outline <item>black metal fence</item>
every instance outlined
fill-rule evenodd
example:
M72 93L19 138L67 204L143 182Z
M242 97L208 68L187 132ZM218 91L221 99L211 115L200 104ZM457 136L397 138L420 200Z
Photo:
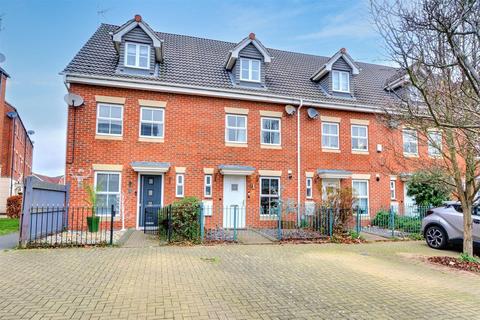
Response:
M103 245L112 245L114 242L114 228L116 211L114 205L110 208L102 207L71 207L49 206L30 207L27 215L22 215L20 221L21 225L20 230L20 246L29 248L36 247L86 246Z

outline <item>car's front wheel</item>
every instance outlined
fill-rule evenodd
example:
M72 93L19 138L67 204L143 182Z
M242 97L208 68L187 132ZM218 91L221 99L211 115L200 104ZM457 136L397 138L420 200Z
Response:
M435 225L428 227L425 233L425 238L427 243L429 247L436 249L443 249L446 247L447 243L447 235L445 231L442 227Z

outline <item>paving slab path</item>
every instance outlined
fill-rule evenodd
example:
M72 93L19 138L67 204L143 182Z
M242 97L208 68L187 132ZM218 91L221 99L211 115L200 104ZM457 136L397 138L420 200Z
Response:
M1 320L14 319L397 319L480 319L480 276L428 265L418 257L439 254L459 255L458 253L433 251L422 242L388 242L351 245L329 244L294 245L272 245L164 246L133 248L91 248L12 250L0 253L0 269L2 273L0 296L0 316Z

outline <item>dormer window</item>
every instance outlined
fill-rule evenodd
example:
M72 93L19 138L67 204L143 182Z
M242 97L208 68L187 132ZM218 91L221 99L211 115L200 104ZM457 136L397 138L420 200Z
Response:
M150 69L150 46L146 44L142 44L127 42L125 45L125 63L124 63L126 67L146 69Z
M255 59L240 58L240 81L260 82L260 61Z
M349 93L350 91L349 76L349 72L333 70L332 73L332 90L336 92L342 92Z

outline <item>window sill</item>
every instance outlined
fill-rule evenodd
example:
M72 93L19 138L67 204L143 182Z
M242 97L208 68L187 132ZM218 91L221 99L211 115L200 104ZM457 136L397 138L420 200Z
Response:
M443 158L442 155L429 155L429 158L434 159L439 159Z
M236 143L226 142L225 145L227 147L248 147L248 144L246 143Z
M417 154L404 153L404 157L411 158L419 158L419 155Z
M352 150L352 154L363 155L369 155L369 151L368 150L366 151L356 150Z
M149 142L158 143L162 143L164 142L164 138L145 137L139 137L138 141L143 142Z
M278 150L282 149L282 146L280 145L275 145L261 144L260 148L261 147L263 149L274 149Z
M95 137L95 139L106 140L123 140L123 136L106 135L96 134Z
M279 220L278 219L278 215L262 214L260 216L260 221Z
M339 153L341 152L340 149L334 149L322 148L322 152L333 153Z

